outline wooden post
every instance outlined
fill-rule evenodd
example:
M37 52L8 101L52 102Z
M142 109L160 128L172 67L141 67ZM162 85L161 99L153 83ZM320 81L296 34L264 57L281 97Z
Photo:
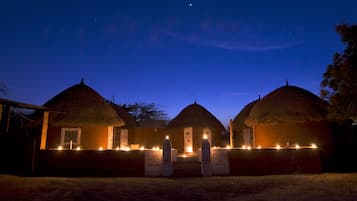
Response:
M9 133L10 122L11 116L11 106L8 105L5 109L5 119L6 117L5 122L6 120L5 125L5 133Z
M230 147L233 148L234 147L233 138L233 122L231 118L229 122L230 134Z
M47 135L48 125L49 112L48 111L44 111L43 116L42 130L41 135L41 139L40 148L41 150L45 150L46 148Z
M114 127L112 126L108 126L107 142L107 149L113 149L113 131Z
M3 106L4 105L0 104L0 123L2 119Z

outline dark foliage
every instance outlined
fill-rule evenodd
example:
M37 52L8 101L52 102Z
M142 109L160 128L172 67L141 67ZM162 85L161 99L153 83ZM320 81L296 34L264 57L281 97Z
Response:
M123 107L130 115L134 117L138 126L139 126L142 121L145 120L164 120L168 119L167 115L163 110L159 109L157 105L154 103L148 103L136 102L132 104L124 104Z
M336 30L341 36L343 43L347 45L346 49L341 53L336 53L332 64L328 65L326 72L323 75L323 80L321 83L321 87L320 96L329 102L329 113L328 115L329 119L341 121L342 120L352 119L355 122L357 122L357 25L348 26L347 24L337 25Z

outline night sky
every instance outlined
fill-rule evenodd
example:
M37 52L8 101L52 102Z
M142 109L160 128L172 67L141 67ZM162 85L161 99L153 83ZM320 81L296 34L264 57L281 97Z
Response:
M70 0L18 1L0 1L0 81L6 83L9 93L0 97L41 105L58 93L75 84L79 83L81 79L107 99L114 99L115 103L153 102L168 113L169 117L173 118L186 106L196 101L211 112L226 125L229 118L234 118L246 104L285 84L286 79L292 85L299 86L319 95L320 82L327 65L331 63L334 53L342 51L345 47L340 41L340 37L335 31L336 25L343 23L352 24L357 22L357 0L324 1L304 0L279 1L251 0L247 1L231 0L195 0L189 1L167 0L148 0L82 1Z

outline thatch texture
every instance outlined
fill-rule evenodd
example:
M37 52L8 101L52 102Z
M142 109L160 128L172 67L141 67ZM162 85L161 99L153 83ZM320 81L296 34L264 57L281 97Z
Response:
M56 112L50 112L49 119L49 125L62 127L65 126L73 126L96 125L109 125L120 126L124 124L123 120L119 116L115 110L94 90L82 82L81 83L73 86L65 90L54 97L43 105L50 110Z
M249 128L249 127L245 122L245 121L248 117L251 111L254 106L259 100L255 100L246 105L234 119L233 122L233 129L240 132L241 131L245 128Z
M180 128L196 126L212 128L218 128L222 130L220 131L225 131L224 127L217 118L206 109L202 106L198 104L195 101L195 103L188 106L183 109L174 119L170 121L167 127L170 128Z
M124 122L123 128L124 127L128 128L132 128L136 127L136 123L135 118L128 113L122 106L112 103L111 104L112 108L117 112L119 116Z
M245 122L248 126L255 124L276 124L285 122L286 123L294 123L313 122L324 121L326 118L326 110L327 104L321 99L315 95L310 92L298 87L292 86L283 86L273 91L267 95L260 101L255 104L250 113L249 116Z

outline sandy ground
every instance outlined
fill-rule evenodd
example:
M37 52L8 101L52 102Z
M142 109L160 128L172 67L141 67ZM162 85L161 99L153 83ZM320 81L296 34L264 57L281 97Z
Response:
M284 200L311 200L315 201L326 200L357 201L357 174L329 174L303 175L281 175L250 177L251 176L237 177L184 178L70 178L48 177L21 177L6 175L0 175L0 201L7 201L17 200L26 201L70 201L75 200L82 201L105 201L120 200L135 201L150 200L154 201L183 200L218 200L216 201L229 200L273 200L277 201Z

